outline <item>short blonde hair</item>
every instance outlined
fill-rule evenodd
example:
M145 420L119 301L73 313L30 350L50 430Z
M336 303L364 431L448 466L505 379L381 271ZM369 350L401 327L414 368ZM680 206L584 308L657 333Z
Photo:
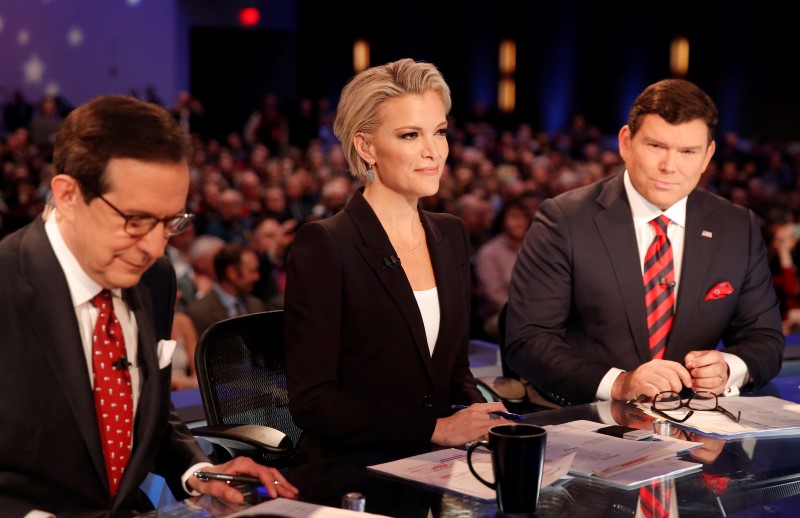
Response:
M334 132L341 144L351 174L355 177L363 179L367 169L355 146L354 137L359 132L371 135L380 122L379 109L384 102L390 99L433 91L440 97L446 114L450 113L451 105L450 89L442 75L433 64L407 58L369 68L354 76L342 90L333 127Z

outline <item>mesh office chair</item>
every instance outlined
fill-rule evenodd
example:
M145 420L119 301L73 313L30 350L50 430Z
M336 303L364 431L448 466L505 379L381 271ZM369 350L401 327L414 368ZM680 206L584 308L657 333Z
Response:
M208 328L198 340L195 358L197 375L208 426L191 429L193 435L206 439L214 445L215 455L222 461L240 455L247 455L262 463L280 468L290 466L303 432L294 422L288 408L283 333L283 310L277 310L239 316L216 323Z

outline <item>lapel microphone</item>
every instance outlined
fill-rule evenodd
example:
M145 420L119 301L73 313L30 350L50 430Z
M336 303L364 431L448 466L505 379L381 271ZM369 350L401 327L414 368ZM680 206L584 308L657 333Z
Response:
M401 263L400 259L395 256L394 254L383 259L384 264L383 268L393 269L399 267Z
M116 361L111 364L115 370L126 370L131 369L132 365L127 359L125 355L119 357Z
M674 288L676 284L675 281L670 281L665 278L662 277L659 281L658 283L662 288L666 289L670 289Z

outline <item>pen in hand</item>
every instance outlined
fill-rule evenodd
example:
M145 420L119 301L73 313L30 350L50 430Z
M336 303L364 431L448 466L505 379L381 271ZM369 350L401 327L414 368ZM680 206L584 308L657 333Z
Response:
M206 481L216 480L230 483L231 482L241 482L262 485L259 479L255 477L244 475L233 475L209 472L201 471L196 471L193 473L199 480Z
M497 411L493 411L488 413L494 418L499 418L501 417L510 420L516 421L520 421L524 419L523 415L507 412ZM456 410L463 410L468 408L468 406L456 404L451 405L451 409Z

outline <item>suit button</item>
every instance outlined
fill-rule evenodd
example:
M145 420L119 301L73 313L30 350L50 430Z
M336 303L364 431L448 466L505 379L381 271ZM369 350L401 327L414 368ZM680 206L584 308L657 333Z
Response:
M433 406L433 396L429 395L427 395L422 398L422 403L424 407L429 408Z

